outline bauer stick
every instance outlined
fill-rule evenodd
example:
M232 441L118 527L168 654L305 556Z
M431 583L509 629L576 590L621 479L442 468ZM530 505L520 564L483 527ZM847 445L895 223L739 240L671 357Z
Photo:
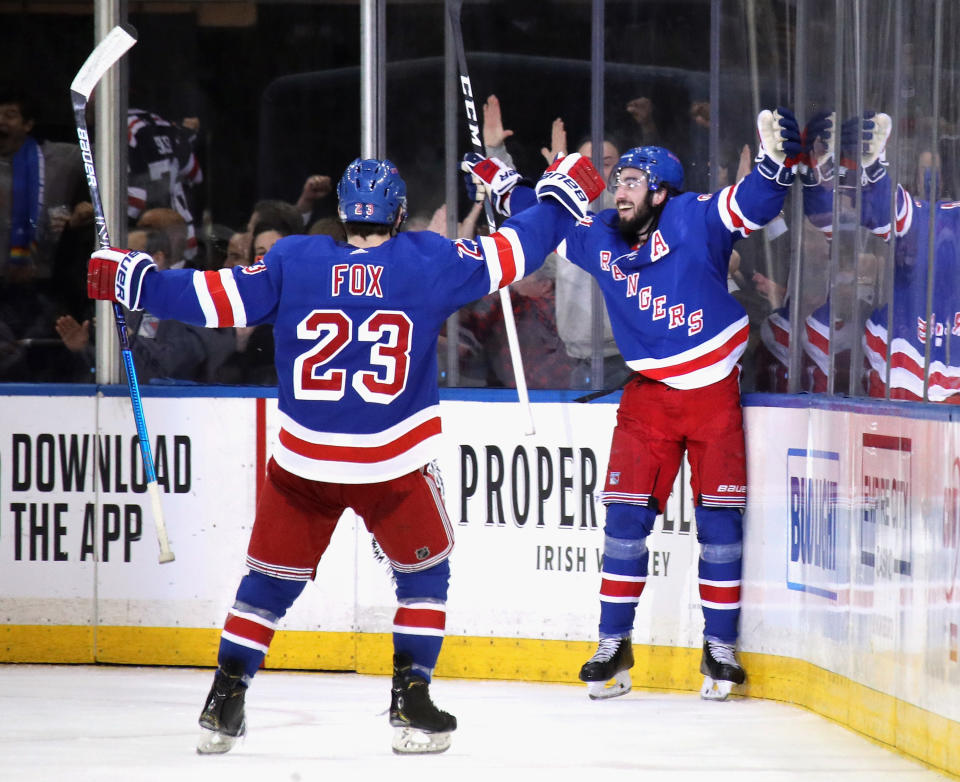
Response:
M110 248L110 241L94 161L93 150L86 124L86 109L91 92L103 76L136 42L136 30L128 23L113 28L98 44L78 72L70 87L75 123L94 212L100 249ZM170 547L162 510L154 463L142 405L140 391L126 329L125 315L119 302L113 302L114 320L126 373L129 393L152 506L156 532L160 550L159 563L173 562L174 555Z
M458 0L447 0L453 40L458 62L460 86L463 98L469 136L474 152L486 157L486 152L480 134L479 119L467 66L460 19L462 3ZM535 426L522 361L509 288L509 286L499 288L500 298L508 344L520 403L524 406L528 421L527 435L535 435ZM489 198L484 198L486 223L491 234L497 229L492 204Z

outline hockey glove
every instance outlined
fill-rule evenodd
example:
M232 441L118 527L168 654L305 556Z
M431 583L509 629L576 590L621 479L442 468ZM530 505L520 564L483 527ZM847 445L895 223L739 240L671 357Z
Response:
M152 257L148 253L112 248L98 250L91 255L88 265L87 290L89 298L101 300L117 301L130 310L141 310L140 299L143 279L146 273L157 267Z
M509 195L513 188L521 179L520 174L495 157L486 158L476 153L467 153L461 164L461 170L465 172L465 178L468 195L473 201L482 202L487 192L490 193L491 201L497 213L506 217L510 216Z
M885 176L887 163L885 155L885 147L892 128L891 118L886 113L865 112L861 118L853 117L843 122L841 134L841 143L842 153L841 164L850 169L854 169L856 155L859 148L862 171L861 181L863 185L876 183Z
M587 215L589 204L604 192L606 185L602 176L593 165L590 158L574 153L556 159L547 169L534 188L539 201L549 198L556 200L568 210L576 219L581 219Z
M818 186L833 179L835 166L834 156L835 142L835 114L831 112L819 112L809 119L802 134L805 160L800 169L801 181L805 187Z
M757 124L760 143L756 160L758 171L765 177L787 187L793 182L795 171L802 160L803 147L798 123L792 112L787 108L779 107L774 111L764 110L758 115Z

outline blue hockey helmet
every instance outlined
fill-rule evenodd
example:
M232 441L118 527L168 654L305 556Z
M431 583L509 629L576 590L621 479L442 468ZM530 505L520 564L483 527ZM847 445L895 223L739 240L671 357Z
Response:
M338 209L340 221L377 224L392 226L406 219L406 185L394 164L390 160L358 159L349 164L338 184Z
M620 183L620 173L623 168L634 168L644 171L647 175L649 190L654 191L664 184L677 191L683 191L684 175L682 164L677 156L665 148L657 146L644 146L631 148L621 155L610 175L608 186L612 192Z

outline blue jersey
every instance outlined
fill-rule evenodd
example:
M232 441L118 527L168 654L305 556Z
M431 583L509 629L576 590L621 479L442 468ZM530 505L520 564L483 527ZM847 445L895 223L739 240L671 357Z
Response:
M286 470L309 479L339 483L373 483L415 471L435 457L441 431L437 377L437 340L446 319L457 309L537 269L559 241L561 227L570 220L561 206L550 203L536 207L506 222L493 236L453 241L428 231L403 233L377 247L361 249L325 236L292 236L279 240L259 264L216 271L170 270L145 274L141 304L156 316L211 327L273 324L280 431L273 458Z
M603 293L617 345L628 366L640 374L679 389L699 388L718 382L731 373L746 348L749 330L747 313L727 289L728 264L735 241L762 227L780 213L788 189L754 171L736 184L711 195L684 193L667 199L655 231L641 247L630 246L618 230L619 216L611 209L570 226L556 252L595 276Z
M960 202L938 202L932 208L929 203L913 199L902 186L898 186L894 230L896 237L892 314L888 304L876 309L865 324L864 339L865 357L878 380L887 378L887 352L890 351L890 388L892 398L923 399L927 349L930 353L928 397L931 401L943 401L960 392ZM885 177L872 187L864 189L865 226L887 239L890 233L890 180ZM931 218L933 222L933 251L932 322L927 322L927 297ZM871 386L871 392L882 393L882 387Z

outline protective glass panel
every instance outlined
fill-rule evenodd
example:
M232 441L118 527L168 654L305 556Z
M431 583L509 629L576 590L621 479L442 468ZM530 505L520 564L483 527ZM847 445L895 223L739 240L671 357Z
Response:
M779 218L736 244L727 286L748 312L751 336L742 360L744 391L807 391L945 401L957 392L960 328L953 219L958 186L957 9L952 3L912 0L878 4L855 0L690 0L686 2L478 2L461 4L462 41L483 142L529 180L536 180L558 151L588 151L606 170L623 151L639 145L664 145L681 157L687 190L715 193L751 168L756 150L756 115L761 109L788 106L808 133L805 164ZM392 158L409 187L407 230L428 227L452 237L489 232L483 206L469 198L458 164L472 147L456 66L456 48L447 34L447 2L384 2L373 31L362 31L360 3L248 2L127 4L140 38L128 56L121 125L130 129L122 161L129 222L110 228L113 241L148 249L165 264L207 269L250 262L285 232L339 233L334 186L348 163L363 153ZM67 87L93 45L93 20L88 3L17 4L4 10L0 40L27 94L25 118L15 90L2 99L18 109L0 134L2 285L0 308L0 382L93 381L94 309L84 290L86 257L95 240ZM594 280L554 254L532 278L511 286L510 296L529 388L614 388L627 373ZM273 384L270 328L213 330L176 327L136 314L129 323L142 382ZM470 304L448 322L438 350L438 375L443 385L512 386L516 383L501 294ZM386 59L365 82L360 65L365 40ZM39 154L12 155L27 135L37 140ZM363 95L373 105L373 128L360 126ZM45 189L39 198L38 159L45 163ZM607 192L593 206L595 212L614 205ZM603 154L592 155L592 142L603 140Z
M793 109L802 124L804 113L793 105L798 76L796 69L796 11L793 3L725 0L714 4L719 17L712 41L714 45L712 103L716 108L716 126L711 128L710 161L716 160L715 172L711 169L708 183L712 192L737 182L753 169L758 151L757 115L762 111L784 107ZM792 189L782 213L764 228L737 242L731 260L727 287L748 313L751 335L743 359L742 388L749 391L786 391L790 351L790 299L788 292L791 274L791 262L801 223L792 208L796 203L796 187Z
M92 47L93 19L85 14L32 14L19 10L0 14L0 41L6 60L0 96L0 382L92 381L92 353L88 336L91 308L84 292L86 259L94 242L93 221L71 109L69 83ZM57 320L67 314L71 319L61 322L61 328L75 350L67 350L56 328Z
M461 42L486 152L513 167L532 183L536 181L557 153L578 150L589 133L590 105L591 3L466 2L460 14L462 41L452 41L452 57L457 68L456 48ZM591 388L591 280L577 280L571 291L569 265L552 253L539 270L509 287L509 301L499 292L465 307L459 314L459 385L516 386L516 370L504 316L505 305L512 309L523 373L529 389ZM458 234L486 233L488 220L481 206L465 197L462 182L456 183ZM455 86L453 162L474 149L458 81Z
M602 129L588 128L588 135L604 138L604 172L609 180L611 158L637 148L660 147L674 152L682 167L682 181L674 182L678 190L708 192L709 127L710 2L676 4L607 2L604 10ZM598 302L600 313L592 322L584 316L576 320L581 324L580 356L589 349L591 358L600 353L602 365L596 358L584 367L596 375L601 368L603 387L621 386L630 372L616 345L602 302ZM597 208L611 209L616 207L616 193L606 192ZM650 308L644 309L637 298L634 317L649 320L652 316ZM591 332L584 331L587 324L594 326ZM582 278L585 273L574 270Z
M871 394L911 400L956 401L960 374L957 355L959 297L957 288L956 201L960 196L956 174L958 111L955 89L958 63L955 44L958 21L957 9L950 3L905 2L896 5L899 61L902 65L891 139L888 174L903 188L890 195L895 249L887 265L889 281L884 291L886 297L869 322L867 335L868 385Z

